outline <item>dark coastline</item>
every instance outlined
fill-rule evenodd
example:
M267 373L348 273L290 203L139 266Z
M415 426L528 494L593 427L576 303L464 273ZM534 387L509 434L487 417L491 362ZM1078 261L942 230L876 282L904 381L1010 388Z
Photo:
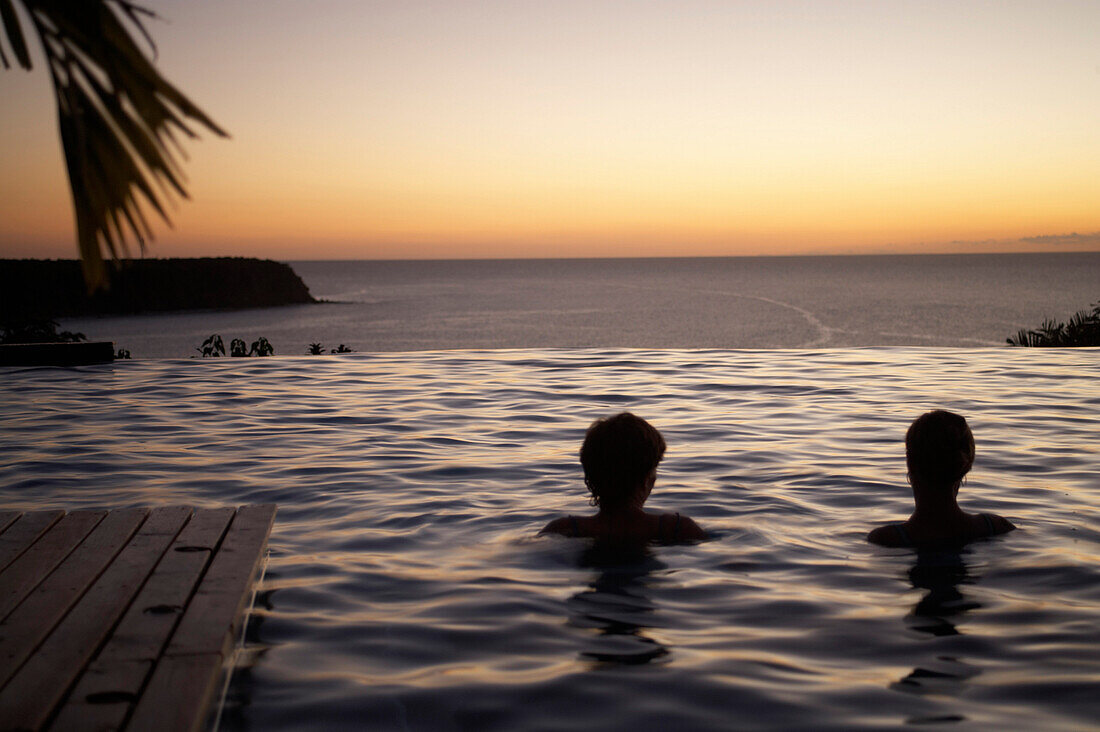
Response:
M110 289L89 296L82 277L78 260L0 260L0 311L5 319L38 317L47 318L187 310L256 308L317 302L299 276L285 263L251 258L130 259L110 271Z

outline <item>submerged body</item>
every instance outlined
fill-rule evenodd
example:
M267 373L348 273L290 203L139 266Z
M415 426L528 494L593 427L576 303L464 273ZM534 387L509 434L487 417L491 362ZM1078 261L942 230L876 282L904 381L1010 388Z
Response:
M1010 521L999 515L987 513L973 514L964 512L959 509L960 516L946 521L938 517L932 521L922 520L915 515L906 521L877 527L868 533L868 541L882 546L893 547L911 547L936 544L964 543L975 540L1009 532L1016 528Z
M551 521L540 533L551 533L571 537L592 538L609 541L674 543L704 540L707 535L694 520L679 513L665 513L649 512L639 509L635 513L610 515L603 512L588 517L566 516Z
M964 418L951 412L936 410L923 415L913 422L906 434L906 454L909 481L913 491L915 509L907 521L879 526L868 533L867 540L878 545L893 547L911 547L940 544L957 544L1009 532L1016 528L1008 519L992 513L967 513L958 506L957 493L973 463L975 452L973 436Z

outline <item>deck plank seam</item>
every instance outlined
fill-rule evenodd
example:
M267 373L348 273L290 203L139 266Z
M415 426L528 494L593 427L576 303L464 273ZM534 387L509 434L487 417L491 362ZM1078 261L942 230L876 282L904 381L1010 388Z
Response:
M50 729L54 722L69 700L85 673L102 651L113 635L129 609L138 598L142 589L154 572L150 571L135 589L132 596L124 609L120 612L79 673L75 675L51 711L41 729ZM193 510L191 514L172 535L172 540L168 541L153 567L159 564L167 553L175 539L189 523L194 514ZM131 535L124 546L115 554L115 558L124 551L139 534L141 529L149 521L150 513L146 517L139 528ZM110 563L96 578L97 582L110 568ZM81 596L81 599L87 594L96 583L92 582Z
M28 550L59 521L65 516L65 511L57 510L35 512L21 512L17 519L33 520L33 515L38 513L52 515L52 519L38 530L38 532L30 542L24 545L20 551L5 560L0 560L0 574L4 571ZM18 521L14 521L4 530L4 534L0 535L0 540L11 538L5 534L9 529L17 531L19 527Z
M171 631L163 642L159 653L146 673L137 700L142 698L162 661L174 662L189 661L197 662L206 657L218 657L216 677L209 680L210 690L216 694L216 689L220 686L227 688L231 677L230 657L223 644L222 650L214 653L205 650L183 651L172 651L172 643L178 629L197 594L202 590L204 581L207 577L217 557L231 533L239 515L240 507L238 507L220 535L214 547L209 552L201 573L189 594L183 609L178 615ZM128 728L137 710L138 700L129 705L124 723L119 728L124 730ZM254 581L254 572L249 581Z
M78 595L72 598L68 605L50 627L46 629L42 636L10 672L0 685L0 692L13 679L17 676L20 670L38 651L47 640L55 628L62 623L70 610L76 607L109 568L111 564L139 532L141 528L148 521L149 515L147 512L145 516L133 530L126 539L110 556L103 566L85 585ZM48 577L61 568L66 560L61 560L45 578L35 586L35 591L47 581ZM72 555L93 535L95 526L89 532L65 559ZM9 618L20 606L27 601L35 594L33 589L8 615ZM102 518L96 525L102 524ZM4 625L7 618L0 624Z
M87 538L103 520L107 515L108 511L100 511L101 515L91 525L87 527L80 539L63 555L54 559L47 572L36 578L34 584L27 587L23 597L18 600L15 605L4 612L0 622L7 618L19 605L56 571ZM50 522L31 542L0 571L0 575L10 570L24 557L43 541L50 538L50 531L67 518L77 513L98 513L93 510L78 512L71 512L58 517L55 521Z
M144 695L161 660L167 656L166 651L187 610L200 587L229 531L232 522L228 522L222 531L214 548L209 551L200 574L187 597L182 610L177 614L170 631L160 645L156 655L150 659L151 663L145 674L138 692L134 701L128 704L128 708L123 721L119 728L123 730L127 729L136 710L138 701ZM175 538L165 552L165 557L173 548ZM155 574L156 568L146 577L146 583ZM195 516L194 511L187 521L188 525ZM176 535L176 539L183 531L183 527ZM140 590L134 600L140 595Z
M15 615L6 612L10 641L5 654L18 665L0 684L4 713L0 728L48 728L78 724L90 714L102 728L122 729L160 724L160 714L172 714L171 728L196 730L220 713L235 664L243 647L271 554L267 546L278 506L271 503L203 510L185 506L144 509L21 512L0 510L0 537L7 534L3 559L22 557L46 536L50 539L11 572L0 571L9 581L6 601ZM77 513L55 532L58 523ZM176 608L168 618L166 608Z

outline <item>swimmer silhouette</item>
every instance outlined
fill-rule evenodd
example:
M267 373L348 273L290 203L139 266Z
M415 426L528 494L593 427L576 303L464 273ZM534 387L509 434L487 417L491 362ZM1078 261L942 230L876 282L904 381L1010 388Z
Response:
M908 430L905 438L908 478L913 491L915 508L908 520L875 528L867 536L868 541L882 546L901 547L964 543L971 540L1009 532L1016 528L1010 521L998 515L986 513L972 514L964 512L957 504L957 493L973 463L975 452L973 435L964 417L947 411L935 410L916 418Z
M580 453L580 458L593 505L598 506L598 513L588 517L565 516L552 521L539 533L550 533L573 537L586 537L615 542L644 542L655 541L670 543L698 541L706 538L706 533L690 518L678 513L658 513L644 511L643 506L654 486L658 464L664 455L666 444L661 434L646 421L627 412L596 420L588 429Z

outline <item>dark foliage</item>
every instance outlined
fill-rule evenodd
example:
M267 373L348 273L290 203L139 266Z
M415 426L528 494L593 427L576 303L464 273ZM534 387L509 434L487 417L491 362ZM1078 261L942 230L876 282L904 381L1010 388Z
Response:
M1033 330L1020 330L1015 337L1008 338L1007 343L1012 346L1039 347L1100 347L1100 301L1094 304L1091 312L1083 310L1076 313L1065 323L1045 319L1040 328Z
M0 327L0 343L9 344L27 344L87 341L86 337L83 333L66 331L58 331L59 324L55 321L50 319L32 319L6 323Z
M270 342L264 337L260 337L248 347L245 340L238 338L232 339L230 345L230 357L261 357L274 355L274 349ZM196 349L204 358L225 356L226 352L223 339L219 334L212 334Z
M203 358L212 357L219 357L225 355L225 348L223 340L219 334L211 334L197 350L201 353Z
M250 350L248 355L261 357L274 355L274 348L265 337L261 337L251 344Z

